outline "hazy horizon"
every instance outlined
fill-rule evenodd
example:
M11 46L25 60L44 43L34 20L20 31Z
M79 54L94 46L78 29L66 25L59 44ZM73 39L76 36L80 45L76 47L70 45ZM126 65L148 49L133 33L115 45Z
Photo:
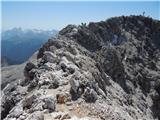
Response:
M13 2L9 1L5 2L3 0L2 5L2 30L6 30L11 29L17 27L17 28L21 27L23 29L34 29L49 30L56 29L54 30L59 30L69 24L75 24L77 25L83 23L95 22L105 20L111 17L125 15L125 16L130 15L139 15L143 13L145 10L145 16L149 16L155 19L160 19L159 6L160 8L160 2L156 1L152 2L151 1L143 2L131 2L127 1L121 2L103 2L70 2L47 2L43 1L39 2L30 2L32 1L20 2L21 1Z
M34 28L23 28L19 26L20 27L16 26L11 28L6 29L2 29L2 32L4 32L16 29L18 29L16 30L21 29L23 31L34 30L47 31L59 31L59 30L52 28L54 29L42 29L38 28L40 29Z

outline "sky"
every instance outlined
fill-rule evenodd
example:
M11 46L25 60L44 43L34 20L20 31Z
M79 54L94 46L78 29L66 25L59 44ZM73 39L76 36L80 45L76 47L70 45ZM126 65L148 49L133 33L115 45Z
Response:
M110 17L125 15L139 15L143 13L143 11L145 11L145 15L148 16L152 17L155 19L159 19L160 21L160 2L156 1L152 2L151 1L143 2L126 2L128 1L120 2L109 2L105 1L97 2L99 1L85 2L80 1L78 2L69 1L71 2L60 1L62 2L50 1L46 2L42 1L41 2L27 1L23 2L19 1L15 2L9 1L3 1L2 4L2 30L5 30L10 29L16 27L20 27L24 29L38 29L49 30L54 29L59 30L65 27L66 25L71 24L75 24L77 25L82 23L95 22L105 20Z

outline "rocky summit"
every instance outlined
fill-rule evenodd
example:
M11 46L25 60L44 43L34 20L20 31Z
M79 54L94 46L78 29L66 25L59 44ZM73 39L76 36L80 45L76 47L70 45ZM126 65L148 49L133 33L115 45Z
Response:
M3 77L2 81L1 116L3 120L139 120L160 120L160 21L144 16L132 16L123 16L111 18L97 23L92 22L88 24L84 24L77 26L73 25L69 25L60 31L57 37L49 39L38 51L37 56L33 62L29 60L24 67L24 71L17 71L25 74L20 78L10 81L7 79L13 75ZM3 72L9 74L10 70L6 68Z

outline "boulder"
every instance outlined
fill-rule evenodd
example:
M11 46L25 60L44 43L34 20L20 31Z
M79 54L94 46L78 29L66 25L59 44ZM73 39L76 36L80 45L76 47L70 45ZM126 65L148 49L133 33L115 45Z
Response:
M36 67L32 62L28 62L25 67L24 70L24 76L28 79L33 79L34 75L35 74L31 74L29 73L33 68L37 68ZM32 73L33 73L33 72L32 71Z
M18 105L14 107L10 112L8 117L13 118L19 118L22 113L23 115L24 110L23 112L23 107L20 105Z
M86 102L95 102L98 98L98 96L94 89L87 87L86 87L84 91L83 96Z
M22 102L23 109L27 108L28 109L32 107L32 105L35 101L37 97L37 96L33 94L33 95L30 96L24 99Z
M43 99L44 104L43 107L45 109L47 109L51 111L51 112L55 111L56 105L56 101L54 97L47 97Z
M43 59L45 62L46 64L46 62L55 63L59 61L57 56L53 53L49 51L45 51L44 54Z

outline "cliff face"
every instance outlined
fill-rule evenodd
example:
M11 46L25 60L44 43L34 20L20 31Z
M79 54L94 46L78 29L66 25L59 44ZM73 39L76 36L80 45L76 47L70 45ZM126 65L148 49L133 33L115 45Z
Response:
M94 119L96 120L125 119L129 120L142 119L150 120L155 119L160 119L160 49L160 21L141 16L120 16L96 23L89 23L89 25L83 24L79 26L69 25L58 33L60 34L54 39L49 39L38 52L36 63L28 62L25 67L24 72L25 79L6 85L2 92L2 119L8 120L9 118L21 120L25 119L30 120L40 120L47 119L45 120L62 119Z

